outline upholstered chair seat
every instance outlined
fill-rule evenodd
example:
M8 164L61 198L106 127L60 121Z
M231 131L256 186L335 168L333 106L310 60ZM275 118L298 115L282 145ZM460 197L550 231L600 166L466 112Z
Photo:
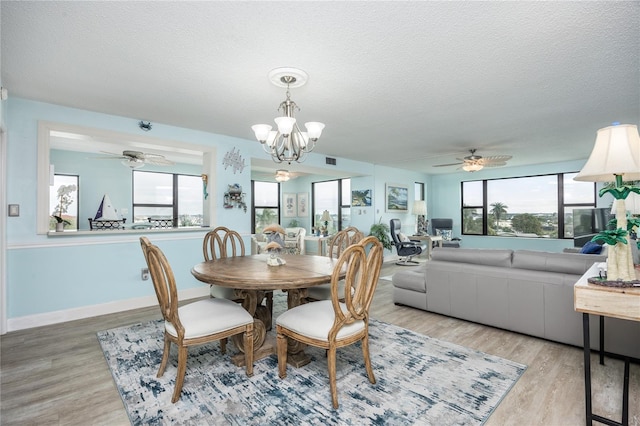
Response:
M334 324L335 318L335 314L331 300L323 300L302 305L297 309L284 312L278 319L278 324L294 332L307 337L328 342L329 340L329 333ZM336 337L342 339L361 333L365 329L365 324L364 320L357 320L352 323L344 326L339 330ZM341 309L344 315L349 314L345 303L339 303ZM313 318L313 321L308 321L309 318Z
M184 338L189 339L196 338L231 329L253 322L253 318L245 309L238 309L239 307L235 302L225 299L215 299L212 298L188 304L178 308L178 315L185 331ZM179 336L172 322L165 321L165 331L175 337ZM210 320L215 317L215 321Z

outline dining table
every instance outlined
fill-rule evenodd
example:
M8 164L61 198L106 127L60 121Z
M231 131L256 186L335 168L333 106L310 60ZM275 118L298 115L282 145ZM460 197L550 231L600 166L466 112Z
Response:
M308 287L330 283L337 260L328 256L286 254L278 256L285 263L275 267L266 263L271 254L266 254L220 258L199 263L192 267L191 273L198 280L204 283L234 289L234 298L241 301L242 305L254 318L254 361L275 353L275 339L267 337L267 331L270 327L272 314L262 302L269 291L280 290L287 293L287 307L290 309L307 302ZM304 351L306 346L289 338L288 347L288 363L296 367L304 366L311 359ZM244 352L242 337L234 336L231 340L240 351ZM232 358L234 363L239 366L244 365L244 355L238 354ZM344 270L339 272L341 280L346 275Z

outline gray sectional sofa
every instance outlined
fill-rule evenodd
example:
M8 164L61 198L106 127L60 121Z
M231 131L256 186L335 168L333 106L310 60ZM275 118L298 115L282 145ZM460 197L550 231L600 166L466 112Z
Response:
M395 303L554 341L583 347L582 314L574 310L573 285L594 263L605 261L605 256L520 250L514 250L436 248L430 261L417 267L396 272L393 276L393 299ZM640 359L640 322L627 321L610 318L605 318L605 351ZM591 347L595 349L599 347L599 317L591 315L590 319Z

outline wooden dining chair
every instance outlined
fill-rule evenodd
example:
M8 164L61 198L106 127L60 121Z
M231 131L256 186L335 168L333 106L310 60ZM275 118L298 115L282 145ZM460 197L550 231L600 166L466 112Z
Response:
M245 247L244 242L241 236L238 232L223 226L219 226L205 234L203 241L203 255L205 261L213 260L221 258L240 256L245 256ZM271 330L273 306L273 291L265 291L265 298L266 309L258 307L256 314L265 324L266 330ZM242 303L243 299L236 297L234 289L214 285L210 285L210 297L233 300L238 303ZM225 340L220 343L225 346Z
M336 233L331 240L327 248L327 256L335 258L339 258L342 252L348 247L359 242L364 239L364 235L357 227L349 227ZM308 293L306 300L308 302L322 300L327 300L331 298L331 284L324 284L322 285L314 286L307 289ZM340 285L340 289L343 290L343 284L341 281Z
M378 239L370 236L358 243L348 247L343 251L334 268L331 280L331 300L324 300L300 305L285 312L276 319L277 349L279 377L286 378L288 338L302 343L325 349L327 353L329 381L333 407L338 408L336 377L336 349L361 341L365 366L369 380L372 384L376 382L370 359L368 334L369 310L376 288L382 263L383 247ZM344 293L340 294L338 286L341 272L346 269ZM339 301L344 297L344 302Z
M228 338L234 335L244 333L244 350L247 376L253 376L253 339L254 319L246 310L236 303L229 300L212 298L198 301L178 307L178 296L175 278L169 263L161 250L150 242L148 238L143 236L140 241L145 259L147 263L164 322L164 348L161 362L157 377L161 377L164 373L170 353L171 343L175 343L178 348L178 364L175 387L172 399L172 404L176 402L180 397L186 371L186 364L188 353L188 347ZM222 353L226 353L223 347Z

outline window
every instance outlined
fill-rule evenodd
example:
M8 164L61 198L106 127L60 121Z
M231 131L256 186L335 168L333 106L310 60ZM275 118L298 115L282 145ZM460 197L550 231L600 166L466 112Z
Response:
M273 182L266 182L252 181L252 209L253 213L252 222L252 233L261 233L264 228L271 224L280 224L280 205L279 200L280 184Z
M425 195L424 190L424 183L419 182L415 182L414 185L414 198L416 201L425 199L424 196Z
M312 184L313 210L313 225L317 228L322 228L326 226L328 234L332 234L338 231L349 227L351 222L351 183L350 179L339 179L330 181L318 182ZM331 220L325 224L321 219L322 215L326 209L329 213Z
M50 187L49 200L50 211L49 230L55 230L57 221L53 216L61 217L65 224L64 229L78 229L79 203L78 197L79 191L79 176L75 175L69 175L55 174L53 185Z
M133 171L133 215L134 223L149 223L157 227L186 227L201 226L203 222L202 181L201 176L196 176L156 172Z
M512 237L563 238L573 238L572 220L573 208L586 207L595 207L596 199L595 183L573 181L574 176L578 173L561 174L462 182L462 233L470 235L488 235Z

